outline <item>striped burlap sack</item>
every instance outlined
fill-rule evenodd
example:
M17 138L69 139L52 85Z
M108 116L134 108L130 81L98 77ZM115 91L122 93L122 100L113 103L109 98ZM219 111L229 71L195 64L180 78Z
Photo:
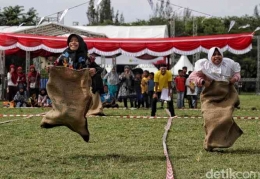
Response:
M237 92L233 85L231 85L227 82L213 81L210 86L204 89L201 95L201 108L204 120L205 135L204 148L207 150L211 150L214 148L227 148L233 145L236 140L241 136L243 132L238 126L235 122L232 117L233 112L235 107L239 105L239 100Z
M90 91L91 80L88 69L79 70L75 70L64 67L52 67L49 71L49 79L47 85L47 91L50 98L52 102L52 108L41 121L41 127L46 128L50 128L58 126L66 126L75 132L81 135L83 139L87 142L89 141L89 135L87 119L85 116L89 109L92 102L92 99Z

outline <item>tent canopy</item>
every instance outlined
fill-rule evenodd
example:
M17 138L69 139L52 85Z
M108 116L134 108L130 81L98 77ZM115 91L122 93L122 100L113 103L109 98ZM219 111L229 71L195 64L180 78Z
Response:
M78 34L84 37L108 37L103 33L99 33L85 29L81 28L75 28L78 26L75 26L73 27L60 24L51 22L52 23L44 23L38 26L0 26L0 32L8 33L29 34L39 35L48 36L60 36L66 34L71 34L73 33Z
M243 54L249 52L252 47L251 41L252 43L253 33L245 33L243 34L234 34L218 35L206 36L184 37L168 38L146 39L118 39L96 38L85 38L84 41L86 42L89 49L89 53L95 53L99 55L107 56L111 56L121 54L123 55L139 57L143 55L147 54L151 56L156 56L160 57L169 55L173 53L184 55L191 55L200 52L207 52L211 47L216 46L220 47L224 51L229 51L235 54ZM61 53L67 46L66 42L67 38L65 37L38 36L34 35L17 34L0 34L0 50L5 50L7 55L16 52L20 49L26 51L37 51L41 50L53 53Z
M182 69L185 65L187 68L187 72L189 71L193 71L194 67L193 66L187 57L187 56L182 55L178 61L174 66L175 67L172 67L171 71L174 75L178 75L178 70Z
M10 33L31 34L49 36L62 36L66 37L72 33L76 33L84 37L97 37L120 38L168 38L168 30L167 25L144 26L68 26L57 23L52 22L48 23L45 22L38 26L0 26L0 33Z
M153 72L154 73L158 71L158 69L152 64L140 64L135 67L136 68L141 68L143 71L146 70L150 72Z
M154 26L72 26L75 28L89 31L98 33L107 34L105 35L109 38L167 38L168 36L168 30L167 25L158 25Z

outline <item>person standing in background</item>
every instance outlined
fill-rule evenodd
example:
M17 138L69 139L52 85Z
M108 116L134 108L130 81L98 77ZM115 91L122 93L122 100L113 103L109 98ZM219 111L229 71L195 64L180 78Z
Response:
M187 75L187 68L188 67L184 66L182 67L183 75L184 79L185 77L185 84L187 79L188 79L189 75L188 73ZM183 107L185 107L185 99L189 99L187 97L187 88L185 87L184 95L183 100Z
M177 94L177 106L179 109L184 108L183 102L185 89L185 78L183 76L183 72L182 70L178 70L178 74L179 74L175 79L176 90Z
M148 93L148 87L149 75L149 71L145 70L144 69L143 77L141 83L142 95L143 101L145 104L145 106L148 110L149 106Z
M20 65L17 69L18 77L17 84L18 82L18 91L21 87L24 88L25 91L27 88L26 76L23 72L22 66L21 68Z
M15 65L10 65L10 70L7 74L7 89L8 97L8 101L13 101L14 97L16 94L18 90L17 89L17 85L18 75L16 70Z
M152 107L151 116L155 116L156 112L157 105L157 101L161 98L161 94L163 90L169 91L168 92L168 96L170 99L171 100L167 101L168 105L167 105L172 117L175 116L174 108L173 104L172 93L172 84L171 86L172 80L172 73L168 70L167 69L166 65L161 65L160 70L156 72L154 79L155 85L153 97L152 103Z
M152 105L151 106L152 102L154 90L155 83L154 82L154 73L152 72L150 72L148 82L148 102L151 107Z
M134 79L134 75L132 71L131 71L129 66L125 66L124 68L124 72L119 76L120 82L121 84L118 95L118 100L124 102L124 106L127 110L128 107L127 102L128 97L130 99L130 103L132 109L134 105L133 102L133 97L137 96L136 95L136 93L134 91L134 85L133 83Z
M41 76L40 75L36 70L34 65L31 65L30 68L30 70L28 74L27 81L28 79L27 86L27 90L29 93L29 95L30 97L35 96L36 98L36 100L39 94L40 80Z
M116 71L116 66L113 66L113 67L110 72L105 75L103 79L107 82L108 90L109 92L113 94L114 97L116 97L118 90L118 85L120 81L119 80L119 76Z

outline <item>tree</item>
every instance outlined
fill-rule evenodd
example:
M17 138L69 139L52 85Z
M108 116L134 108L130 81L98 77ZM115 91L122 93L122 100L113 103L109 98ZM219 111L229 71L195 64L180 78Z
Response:
M36 9L32 8L30 8L27 13L26 12L23 16L22 14L22 21L23 25L35 25L37 22L38 14Z
M164 18L165 16L164 4L164 0L161 0L161 3L159 11L159 16L160 18Z
M94 4L94 0L90 0L89 3L88 10L86 14L87 14L88 21L90 25L94 24L96 21L96 12Z
M125 20L124 19L123 13L121 13L120 17L120 21L118 21L122 24L123 24Z
M117 25L119 24L119 11L117 9L117 12L115 16L114 24Z
M22 11L24 11L23 6L15 5L17 6L12 6L4 7L3 13L2 11L1 14L1 25L10 25L10 26L14 25L18 25L22 23L21 20L23 14Z
M0 13L0 25L8 25L10 26L19 25L23 23L23 25L35 25L38 17L37 11L33 8L30 8L27 13L23 13L25 7L17 5L16 6L12 6L4 7L3 11L1 12Z
M259 14L258 5L256 5L254 9L254 11L253 15L255 18L259 18L260 17Z
M100 23L104 23L106 20L106 22L110 21L112 24L113 20L112 17L114 16L111 14L112 10L111 5L111 1L109 0L103 0L100 5L100 12L99 10L100 16Z
M156 6L153 13L153 17L152 18L154 17L158 17L159 15L159 3L157 1Z
M165 18L167 19L171 19L173 15L173 11L172 7L170 3L170 0L167 0L165 8Z

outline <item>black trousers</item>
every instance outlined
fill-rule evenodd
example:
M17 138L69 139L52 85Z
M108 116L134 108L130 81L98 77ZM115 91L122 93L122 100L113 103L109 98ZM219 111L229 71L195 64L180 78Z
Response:
M146 108L149 108L150 104L149 103L149 94L145 92L146 93L141 94L143 95L143 101L145 105Z
M14 100L14 96L15 96L18 90L17 91L17 86L8 86L9 91L8 94L8 101L13 101Z
M157 108L157 102L159 99L161 95L161 92L157 92L157 96L159 98L154 98L152 100L152 107L151 116L155 116ZM167 101L168 105L167 106L170 112L172 117L175 116L174 108L173 103L173 101L171 97L171 101Z
M124 105L125 106L123 107L128 108L127 102L127 98L125 98L123 99ZM131 97L130 99L130 103L131 109L134 105L134 101Z

